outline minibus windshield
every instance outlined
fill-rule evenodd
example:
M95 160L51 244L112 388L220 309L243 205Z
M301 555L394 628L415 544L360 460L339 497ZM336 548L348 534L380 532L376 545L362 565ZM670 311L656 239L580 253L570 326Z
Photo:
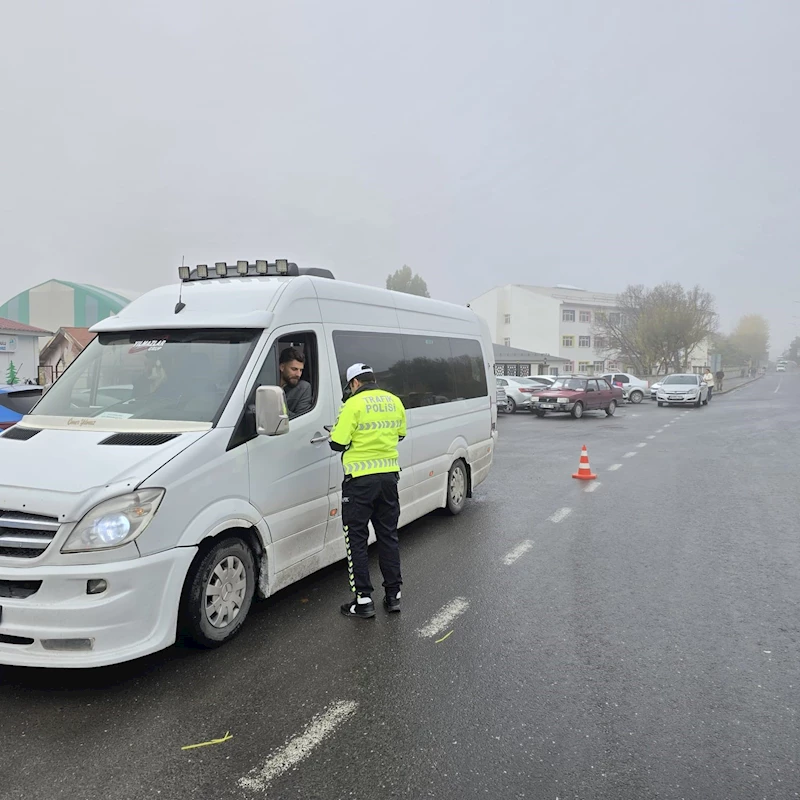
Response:
M33 411L33 416L83 417L201 422L215 422L254 345L260 330L183 330L101 333L92 341L44 396Z

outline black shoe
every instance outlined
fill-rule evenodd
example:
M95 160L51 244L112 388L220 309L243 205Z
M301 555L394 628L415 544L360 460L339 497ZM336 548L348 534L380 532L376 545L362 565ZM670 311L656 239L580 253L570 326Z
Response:
M375 616L375 609L373 601L370 598L368 603L358 603L355 597L341 606L341 613L348 617L354 617L367 619Z
M401 612L401 592L399 591L394 594L387 593L383 600L384 607L389 612Z

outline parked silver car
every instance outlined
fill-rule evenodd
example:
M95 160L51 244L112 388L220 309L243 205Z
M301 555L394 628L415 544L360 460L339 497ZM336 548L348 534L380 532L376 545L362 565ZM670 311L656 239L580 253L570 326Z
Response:
M507 412L508 405L507 402L507 396L504 388L498 384L496 388L496 404L499 412Z
M497 385L505 390L507 397L507 409L508 413L514 413L518 410L531 411L532 405L534 394L543 388L541 383L535 383L529 378L506 376L497 376Z

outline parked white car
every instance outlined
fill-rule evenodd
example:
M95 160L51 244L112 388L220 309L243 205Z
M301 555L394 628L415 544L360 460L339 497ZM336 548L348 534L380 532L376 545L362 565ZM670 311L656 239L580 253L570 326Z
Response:
M673 374L666 377L657 393L658 407L674 405L692 405L698 407L708 404L709 388L700 375L692 374Z
M612 386L619 385L623 390L623 395L624 399L632 403L637 404L641 403L644 398L650 394L650 387L648 382L628 373L623 373L615 372L602 375Z

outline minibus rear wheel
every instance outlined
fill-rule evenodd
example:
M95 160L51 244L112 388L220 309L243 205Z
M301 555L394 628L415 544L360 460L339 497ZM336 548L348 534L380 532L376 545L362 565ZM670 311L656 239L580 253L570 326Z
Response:
M180 620L180 629L189 640L202 647L215 648L225 643L238 633L251 607L256 583L256 573L253 553L243 540L231 537L218 541L203 555L199 553L188 573L183 596Z

